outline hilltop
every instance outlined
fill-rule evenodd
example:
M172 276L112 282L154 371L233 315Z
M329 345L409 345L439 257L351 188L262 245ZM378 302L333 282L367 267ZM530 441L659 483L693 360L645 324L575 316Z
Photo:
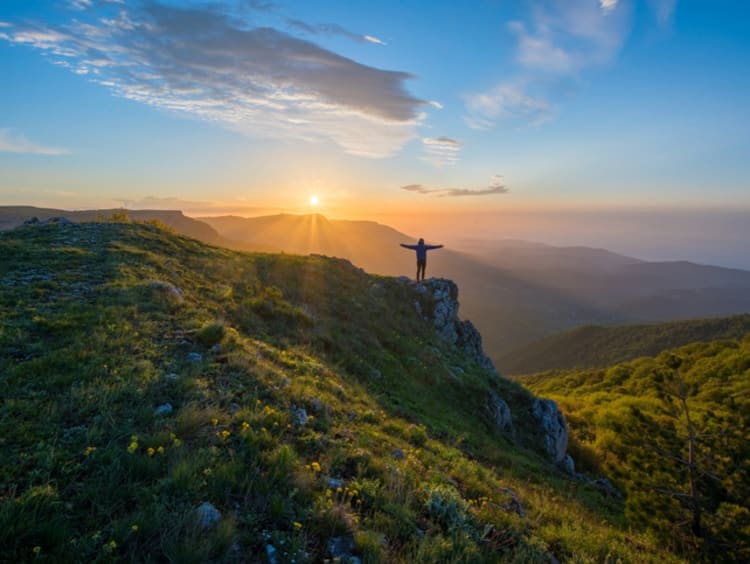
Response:
M94 561L116 559L145 561L312 562L334 557L357 558L367 562L542 562L572 558L584 561L676 561L645 534L634 534L622 516L622 499L589 480L573 480L555 463L565 455L566 428L555 407L495 373L483 354L478 333L457 318L457 287L449 281L433 280L420 286L403 279L370 275L341 259L238 252L211 246L148 225L125 223L56 224L25 226L0 234L0 365L5 402L0 407L0 560Z
M750 315L746 314L724 318L688 320L656 324L629 325L612 327L594 326L583 326L548 337L520 348L500 358L498 363L509 374L527 374L552 370L605 367L640 357L655 356L666 350L697 342L708 342L718 340L743 338L750 330Z
M598 249L582 247L558 247L520 241L475 241L455 249L447 248L431 253L426 274L453 279L461 289L463 311L480 329L488 356L500 367L506 355L548 336L581 325L615 325L734 315L750 312L750 272L681 262L648 262ZM182 234L216 245L241 250L306 254L322 254L344 258L369 272L393 276L414 276L415 264L413 253L400 248L399 243L416 241L416 237L371 221L332 220L318 214L306 215L282 214L250 218L227 216L195 219L184 216L180 211L129 211L132 218L140 221L155 219ZM26 207L0 206L0 229L21 224L24 218L64 216L74 221L90 221L124 212L120 210L73 212Z

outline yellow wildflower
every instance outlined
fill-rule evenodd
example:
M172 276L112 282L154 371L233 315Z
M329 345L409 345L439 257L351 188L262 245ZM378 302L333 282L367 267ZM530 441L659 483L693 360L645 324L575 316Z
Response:
M316 461L315 461L311 463L311 467L314 472L321 472L321 468L320 464Z
M84 452L84 455L88 457L91 454L97 450L97 447L91 446L87 446Z
M38 555L41 551L42 550L40 546L36 545L38 546L34 546L32 550L34 553Z
M205 468L203 471L204 476L210 476L212 473L212 469L210 468Z
M181 445L182 444L180 439L175 437L174 439L173 437L173 446L176 447L180 447Z
M155 453L156 452L154 448L150 447L147 449L147 453L149 457L152 457Z
M157 452L160 454L164 454L165 450L163 446L159 446L157 449Z
M137 524L133 524L131 527L131 531L135 533L136 532L138 532L139 528L139 526Z
M250 425L247 421L243 421L242 424L242 430L243 432L248 430L250 426Z
M295 521L293 524L294 528L298 530L299 530L303 528L303 525L299 522Z
M135 452L138 448L138 443L136 440L132 440L128 447L127 446L127 451L131 454Z
M218 420L217 418L213 418L212 417L211 422L213 426L217 426L219 421Z

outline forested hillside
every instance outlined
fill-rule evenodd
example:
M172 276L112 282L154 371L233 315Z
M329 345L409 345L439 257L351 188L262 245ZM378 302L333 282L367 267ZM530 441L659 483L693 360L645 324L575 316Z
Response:
M507 374L527 374L549 370L604 367L644 356L655 356L663 351L696 342L706 342L723 339L738 339L750 332L750 314L722 318L689 320L654 324L611 326L583 326L548 337L520 348L500 358L497 363Z
M644 358L607 368L576 371L558 371L523 377L519 380L535 393L554 398L566 415L572 434L571 452L582 470L609 475L625 495L625 517L635 526L644 526L655 532L665 545L684 554L689 560L710 559L729 562L747 562L750 558L750 340L750 336L743 339L694 344L664 352L655 358Z

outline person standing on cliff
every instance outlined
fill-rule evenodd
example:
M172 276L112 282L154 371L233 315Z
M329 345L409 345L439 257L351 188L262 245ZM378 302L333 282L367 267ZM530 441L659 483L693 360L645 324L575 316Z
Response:
M443 245L426 245L421 237L416 245L401 244L402 247L416 251L417 265L417 274L416 278L418 282L424 280L426 265L426 258L428 250L438 249L443 247Z

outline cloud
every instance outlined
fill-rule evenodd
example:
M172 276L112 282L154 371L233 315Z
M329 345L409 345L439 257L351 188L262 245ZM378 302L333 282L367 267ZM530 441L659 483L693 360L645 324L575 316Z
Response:
M507 27L517 38L516 59L520 71L485 91L465 96L467 113L464 122L473 129L491 129L501 123L510 124L528 123L538 126L552 117L556 106L548 98L550 92L579 78L586 69L609 64L617 57L630 30L630 2L626 0L533 0L527 21L511 21ZM663 2L669 0L651 0L655 2Z
M25 154L48 155L59 155L68 154L67 150L58 148L41 146L30 141L21 134L15 132L9 128L0 128L0 152L19 153Z
M466 104L469 115L463 117L468 126L477 130L493 128L500 120L509 123L528 123L534 125L539 125L550 119L555 109L549 102L542 98L533 96L526 92L523 85L519 84L502 83L485 92L467 96Z
M422 138L424 155L422 159L440 168L445 165L451 165L456 163L461 149L461 143L454 139L442 136L437 138Z
M509 27L518 37L518 61L524 68L559 73L575 74L590 66L610 63L620 51L630 29L630 10L628 4L617 0L547 0L536 2L530 25L512 21Z
M291 18L287 18L286 22L291 27L309 35L335 35L343 37L359 43L363 43L368 42L382 45L386 45L383 41L373 36L360 34L352 32L337 24L333 23L328 23L310 24L303 21Z
M478 189L452 188L435 188L429 187L419 184L406 185L401 187L402 190L439 197L453 197L482 196L496 194L504 194L509 192L508 188L502 184L502 176L496 175L491 178L490 185L484 188Z
M376 37L368 35L364 35L363 38L365 41L381 45L387 45L387 43Z
M247 134L318 141L331 141L352 154L376 157L389 156L415 135L418 123L425 118L421 110L427 103L411 95L404 84L412 77L409 73L373 68L271 27L254 27L239 17L226 15L216 4L182 7L145 0L129 6L97 3L67 24L26 23L12 26L6 34L9 42L27 45L52 55L54 61L112 90L115 95L171 111L189 114Z

